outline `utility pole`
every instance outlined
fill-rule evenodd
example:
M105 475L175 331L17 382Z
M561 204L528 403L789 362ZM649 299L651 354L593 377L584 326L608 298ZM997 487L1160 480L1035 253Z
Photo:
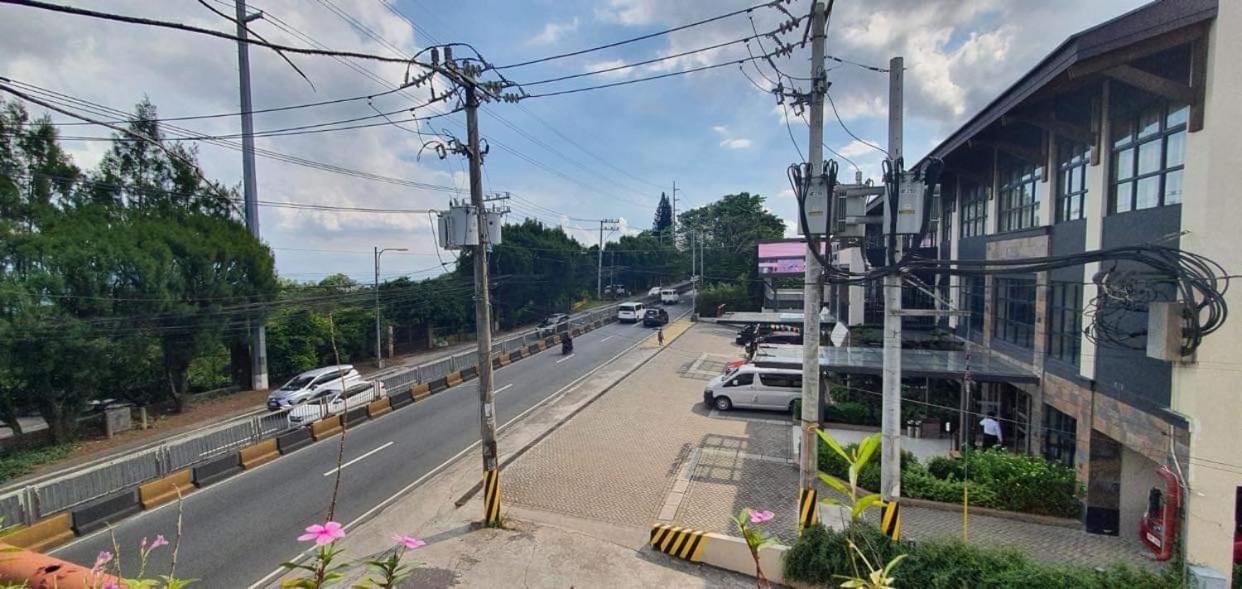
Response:
M605 224L610 225L619 223L619 219L601 219L600 222L597 270L597 298L602 299L602 256L604 248L604 236ZM616 229L610 226L609 231Z
M900 498L901 415L902 291L903 281L897 273L883 276L884 316L882 397L881 495L885 502ZM903 57L895 57L890 60L888 146L888 156L892 164L892 173L898 175L898 182L906 181L899 175L903 172L896 164L902 156L903 124ZM885 228L891 231L894 227L891 221L896 214L896 195L891 195L885 203ZM903 236L890 234L887 245L894 250L892 260L901 260Z
M673 182L671 207L672 213L671 221L672 220L671 226L672 232L672 236L674 247L676 246L677 215L677 193L678 191L675 179Z
M812 245L812 236L806 235L808 245L805 258L801 418L801 442L799 488L799 523L805 525L817 521L816 483L818 471L818 444L820 373L819 351L820 319L819 312L822 302L822 269ZM811 32L812 41L809 140L811 184L821 181L823 167L823 121L824 97L827 91L826 72L824 66L826 37L826 4L817 0L812 13Z
M243 169L243 188L245 220L248 231L256 240L260 238L257 186L255 170L254 144L252 114L253 109L251 97L247 23L262 17L261 13L248 16L245 0L236 0L236 21L238 44L239 87L241 112ZM261 321L256 321L250 328L251 388L255 390L264 390L268 388L267 362L265 328Z
M380 286L380 258L382 254L387 251L408 251L408 248L388 248L380 249L377 245L374 248L374 281L375 303L375 322L377 367L381 369L384 368L384 364L382 348L381 323Z
M472 76L467 73L464 78L467 127L471 202L477 223L478 240L474 258L476 322L480 409L480 433L484 475L484 524L496 524L500 518L499 469L491 349L491 315L488 270L488 224L482 185L481 153L477 114L479 104L478 89ZM446 64L451 66L446 52Z

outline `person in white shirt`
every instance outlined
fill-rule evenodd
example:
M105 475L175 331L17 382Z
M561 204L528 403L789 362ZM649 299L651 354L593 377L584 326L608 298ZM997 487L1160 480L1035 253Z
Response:
M983 448L1000 447L1003 442L1000 423L996 420L996 416L995 412L989 412L987 416L980 421L979 424L983 431Z

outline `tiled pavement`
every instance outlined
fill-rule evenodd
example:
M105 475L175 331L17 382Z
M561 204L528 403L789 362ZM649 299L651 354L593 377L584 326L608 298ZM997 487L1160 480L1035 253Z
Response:
M647 363L534 447L506 469L505 497L518 506L626 526L645 527L663 519L677 524L736 536L731 518L743 507L772 510L777 516L766 528L787 543L793 541L797 470L791 459L791 428L785 414L737 411L722 414L703 408L701 399L704 382L741 352L731 343L733 331L699 323ZM1091 535L1076 529L1040 525L974 514L968 519L971 544L1012 547L1043 561L1099 565L1120 561L1151 566L1129 539ZM907 506L902 510L905 536L917 540L961 536L962 513Z

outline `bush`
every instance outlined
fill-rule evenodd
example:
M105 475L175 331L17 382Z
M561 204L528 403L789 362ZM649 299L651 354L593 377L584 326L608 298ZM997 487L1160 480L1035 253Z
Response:
M25 448L8 449L0 452L0 482L7 481L33 472L37 466L61 459L69 455L74 448L74 444L60 444Z
M1071 589L1170 589L1180 586L1176 570L1171 569L1159 574L1119 565L1096 570L1086 567L1049 565L1035 562L1017 551L967 545L958 541L934 540L911 546L889 542L879 529L868 523L854 523L847 532L835 532L818 525L807 529L786 554L783 565L785 579L816 586L838 585L840 576L855 576L855 562L851 561L850 538L876 567L881 567L899 554L908 555L893 570L896 587L944 589L974 588L1015 589L1031 587L1053 587Z
M966 453L966 478L1004 492L999 495L1001 509L1037 514L1065 517L1077 517L1081 510L1081 504L1077 497L1078 486L1073 469L1063 465L1048 461L1040 457L997 450L987 450Z
M819 470L842 480L848 481L849 472L849 464L823 441L819 440L818 466ZM878 451L862 469L858 477L858 485L864 489L876 492L880 491L881 473L880 455ZM917 458L911 453L907 451L902 451L902 471L918 463ZM852 452L859 444L851 444L843 447L848 452Z
M921 467L909 468L902 473L902 494L907 497L950 503L961 504L963 499L963 489L967 484L959 480L938 478L930 473L929 469ZM998 492L992 487L972 481L969 485L969 505L984 507L999 507Z
M938 456L931 459L927 464L927 471L934 477L940 479L962 479L962 466L961 461L948 457Z
M867 406L859 402L847 401L841 401L827 406L824 417L826 421L858 425L879 425L879 420L875 417Z

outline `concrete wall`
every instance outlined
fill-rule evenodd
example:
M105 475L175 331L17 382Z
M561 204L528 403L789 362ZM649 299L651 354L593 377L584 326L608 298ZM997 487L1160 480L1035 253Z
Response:
M1187 471L1189 488L1185 526L1185 546L1189 562L1210 565L1227 576L1231 573L1232 543L1235 521L1235 496L1242 479L1239 469L1219 466L1242 464L1237 450L1242 398L1238 393L1239 346L1242 342L1242 322L1235 314L1201 346L1193 362L1176 364L1172 370L1173 408L1190 418L1190 458L1182 466ZM1188 232L1182 239L1182 247L1217 261L1230 273L1242 273L1242 251L1238 237L1242 222L1242 209L1237 200L1242 184L1242 151L1238 145L1239 127L1242 123L1242 72L1236 57L1242 54L1242 2L1222 1L1210 34L1204 131L1188 134L1182 228ZM1242 289L1230 288L1226 302L1235 310L1242 309Z
M1123 447L1121 464L1120 511L1120 536L1129 540L1138 537L1138 520L1146 510L1149 490L1154 487L1164 488L1163 480L1156 476L1155 471L1159 464L1145 456L1128 448Z

